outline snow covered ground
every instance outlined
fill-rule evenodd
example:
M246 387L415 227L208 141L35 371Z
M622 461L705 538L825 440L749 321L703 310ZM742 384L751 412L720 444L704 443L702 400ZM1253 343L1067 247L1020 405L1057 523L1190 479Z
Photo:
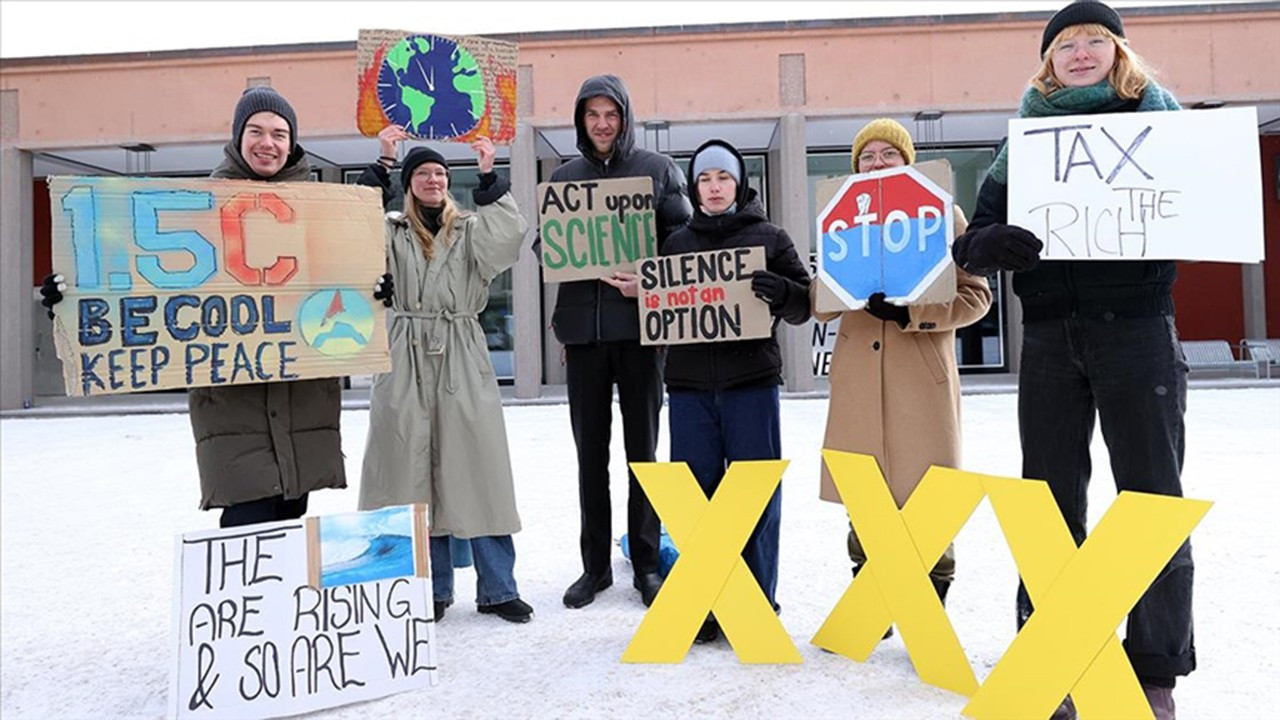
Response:
M727 644L695 645L681 666L623 665L619 658L644 613L621 553L614 555L615 585L584 610L569 610L560 602L564 589L580 572L575 462L566 406L508 407L506 412L524 531L516 537L520 591L536 610L533 622L519 627L473 611L472 570L460 570L458 600L438 627L440 686L319 713L318 717L632 718L653 717L957 718L966 699L919 682L899 636L882 643L863 665L822 651L808 642L849 582L842 508L816 500L820 442L826 415L825 400L788 400L783 403L784 454L792 462L785 476L779 598L783 622L805 659L801 666L741 666ZM174 534L217 526L216 513L200 513L192 437L184 415L0 420L2 499L0 680L3 718L161 717L166 709ZM1194 390L1190 392L1185 494L1217 503L1193 536L1197 570L1195 604L1199 670L1181 681L1175 694L1181 718L1265 718L1280 714L1280 532L1280 387L1242 390ZM980 681L987 675L1013 638L1014 567L990 506L984 501L957 539L959 575L946 607ZM966 470L1016 477L1020 466L1013 394L964 397ZM353 510L369 413L351 410L343 414L344 446L352 489L313 494L312 514ZM1091 503L1095 521L1115 496L1104 448L1097 437ZM614 536L626 531L621 430L614 430Z

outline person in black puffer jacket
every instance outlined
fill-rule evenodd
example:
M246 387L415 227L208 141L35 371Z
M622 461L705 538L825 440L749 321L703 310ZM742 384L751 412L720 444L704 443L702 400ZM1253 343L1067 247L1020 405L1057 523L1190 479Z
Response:
M782 364L778 342L770 338L675 345L668 347L664 378L668 389L671 462L687 462L706 495L711 498L731 461L781 459L779 392ZM745 164L734 146L717 139L703 144L692 157L688 178L696 210L688 226L672 234L660 251L664 256L730 248L763 247L767 269L754 272L751 288L776 318L799 326L810 317L809 275L786 231L768 221L754 189L748 188ZM775 610L781 501L779 488L773 495L744 548L743 557ZM720 634L715 620L710 616L698 634L698 642L712 641Z
M1018 401L1024 477L1047 481L1077 545L1086 538L1088 484L1091 472L1090 445L1095 421L1100 418L1117 490L1180 496L1184 452L1187 366L1178 341L1171 290L1176 269L1173 261L1037 261L1042 242L1026 229L1008 223L1007 145L997 156L980 191L973 222L952 248L957 265L974 274L1013 270L1013 287L1023 306L1024 330ZM1120 15L1102 2L1078 0L1053 16L1042 35L1040 67L1021 99L1020 117L1179 110L1178 101L1151 78L1126 40ZM1174 717L1172 691L1177 676L1189 674L1196 666L1192 618L1193 565L1190 542L1185 542L1130 612L1124 646L1157 718ZM1024 587L1019 586L1017 606L1019 628L1034 610ZM1076 714L1069 697L1052 717L1071 718Z
M552 322L556 337L565 347L568 403L578 462L583 574L564 592L564 605L578 609L592 602L596 593L612 585L610 557L613 547L608 465L612 418L613 389L616 383L628 463L655 461L662 393L660 348L640 345L637 300L623 295L620 288L634 285L634 274L618 272L609 278L560 283ZM621 78L611 75L589 77L580 87L574 114L580 156L554 170L551 182L646 177L653 179L656 231L659 249L672 232L687 223L691 213L683 177L671 158L635 146L634 118L627 90ZM633 473L628 472L628 532L635 586L645 606L651 604L663 581L658 572L660 522Z

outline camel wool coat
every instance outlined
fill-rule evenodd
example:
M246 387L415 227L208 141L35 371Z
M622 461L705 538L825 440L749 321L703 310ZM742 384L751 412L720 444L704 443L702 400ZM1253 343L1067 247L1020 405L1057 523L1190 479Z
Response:
M520 530L506 431L499 391L479 316L487 303L490 282L516 262L527 227L509 191L494 202L480 205L475 213L464 212L436 237L433 260L427 260L405 217L391 212L387 221L387 267L394 277L394 294L389 335L393 370L375 377L371 392L370 421L360 485L359 510L411 503L429 502L431 536L454 535L460 538L510 535Z
M839 317L840 325L829 373L830 401L823 448L874 455L900 509L931 465L958 467L961 460L961 423L960 384L955 353L955 330L979 321L989 310L993 296L986 279L956 269L957 296L947 303L909 306L910 322L904 329L896 322L884 322L864 310L814 314L816 319L825 322ZM821 471L820 499L841 502L824 461ZM955 210L955 233L958 238L968 224L958 206ZM818 283L812 283L811 296L816 295Z

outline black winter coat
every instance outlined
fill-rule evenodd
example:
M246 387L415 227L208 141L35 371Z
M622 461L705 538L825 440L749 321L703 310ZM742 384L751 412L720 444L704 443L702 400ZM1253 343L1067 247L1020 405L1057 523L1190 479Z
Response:
M1146 317L1175 314L1171 290L1176 277L1176 263L1172 261L1054 261L1040 261L1031 271L1013 273L1013 290L1022 302L1024 323L1062 319L1078 316L1100 319ZM991 269L974 267L968 261L967 245L974 232L985 227L1008 223L1008 186L988 176L980 189L975 214L966 231L954 244L953 257L960 267L973 274L988 275ZM1120 111L1136 109L1137 100Z
M653 179L658 243L659 250L668 236L687 222L692 214L684 178L670 157L635 147L633 113L626 89L615 76L603 75L588 79L579 91L574 114L578 146L581 156L557 168L549 179L554 182L649 176ZM625 297L616 289L599 280L581 280L560 283L552 322L557 339L567 345L614 341L638 341L640 337L637 300ZM608 97L618 104L622 117L622 125L609 160L598 159L583 121L586 100L599 96Z
M809 275L786 231L768 221L754 189L745 188L745 182L739 185L737 211L730 215L708 216L697 210L689 224L671 235L660 251L663 256L741 247L764 247L767 269L793 282L783 307L774 313L776 317L798 326L810 318ZM769 338L710 343L671 345L666 350L665 381L669 389L698 390L720 390L737 388L780 385L782 364L781 352L775 336Z
M340 435L341 385L337 377L306 380L190 388L188 395L190 419L196 443L197 464L201 486L201 509L222 507L275 496L295 499L317 488L346 488L345 468ZM225 159L210 177L219 178L264 180L251 171L232 142L224 150ZM282 170L265 182L306 181L311 174L302 146L298 146Z

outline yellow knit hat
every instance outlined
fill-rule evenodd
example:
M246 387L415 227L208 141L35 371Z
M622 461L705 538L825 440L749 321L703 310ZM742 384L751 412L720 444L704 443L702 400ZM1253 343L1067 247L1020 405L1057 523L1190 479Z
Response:
M913 164L915 159L915 148L910 135L906 128L895 120L888 118L879 118L870 122L860 130L853 140L852 149L851 168L854 173L858 173L857 159L865 145L874 140L879 140L890 144L900 151L903 155L907 165Z

